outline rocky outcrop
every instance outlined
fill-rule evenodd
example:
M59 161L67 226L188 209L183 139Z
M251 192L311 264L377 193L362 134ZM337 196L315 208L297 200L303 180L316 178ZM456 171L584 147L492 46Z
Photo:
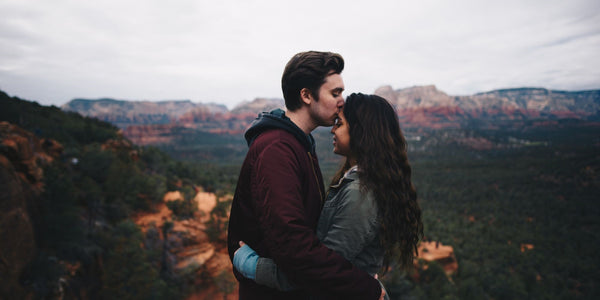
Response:
M447 246L443 245L439 242L435 241L422 241L418 248L418 259L421 259L430 262L434 261L440 264L448 276L456 273L458 269L458 264L452 246Z
M223 294L217 288L215 278L220 278L221 274L232 274L232 266L224 244L218 242L225 239L225 230L217 237L218 241L211 240L207 232L208 227L214 225L207 222L216 216L211 216L211 212L220 201L229 201L231 196L227 196L221 199L217 199L216 195L199 190L194 197L198 209L193 218L182 220L177 220L166 206L166 202L183 200L183 196L178 190L166 193L161 204L156 208L156 212L137 215L134 219L143 232L154 231L163 245L167 258L165 268L176 274L193 274L193 280L195 285L204 287L202 289L190 295L188 299L209 299L213 297L223 298ZM166 231L160 229L164 228L165 224L170 224L170 229Z
M49 139L40 139L31 133L7 122L0 122L0 191L0 240L3 244L0 248L0 298L13 299L27 299L34 296L20 286L19 279L24 270L36 254L36 247L33 216L36 210L36 204L43 190L43 171L42 166L51 162L61 154L63 147L58 143Z

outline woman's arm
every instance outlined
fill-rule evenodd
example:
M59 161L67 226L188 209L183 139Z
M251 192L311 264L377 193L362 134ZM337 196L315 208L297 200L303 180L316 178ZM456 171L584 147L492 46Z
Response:
M233 264L236 269L245 277L253 280L257 283L263 285L282 291L290 291L296 289L288 280L284 273L280 270L272 259L259 257L255 251L247 245L242 242L240 242L241 247L234 253Z
M296 289L288 280L284 273L280 270L272 259L259 257L256 269L256 273L255 282L259 284L263 285L282 291L290 291Z

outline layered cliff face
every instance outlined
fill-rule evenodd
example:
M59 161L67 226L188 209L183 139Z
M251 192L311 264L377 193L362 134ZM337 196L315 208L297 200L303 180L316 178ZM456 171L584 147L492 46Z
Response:
M224 105L195 103L188 100L160 101L159 102L145 101L128 101L109 99L87 100L89 99L75 99L60 107L66 111L73 111L85 116L91 116L114 124L121 128L136 124L167 124L176 121L185 114L197 110L206 111L211 114L226 113L227 109Z
M578 116L588 116L600 111L600 91L584 91L574 92L556 91L539 88L522 88L498 90L466 96L450 96L439 90L433 85L427 86L418 86L395 90L390 86L382 86L376 90L375 94L384 97L399 109L437 107L458 107L465 111L488 110L516 110L546 112L548 113L569 111Z
M403 128L429 128L433 129L452 128L464 128L474 123L505 121L524 121L534 119L547 119L552 120L566 118L599 120L600 116L600 90L574 92L556 91L539 88L523 88L499 90L464 96L451 96L439 90L433 85L394 89L389 85L378 88L374 93L388 100L396 108ZM64 105L62 109L75 111L87 116L92 116L112 123L125 129L125 136L143 145L169 142L164 138L171 135L176 128L185 128L218 134L238 135L243 133L260 112L285 107L283 99L265 98L257 98L252 101L242 102L230 111L225 107L212 104L193 103L189 101L173 101L151 102L146 101L86 100L74 100Z
M36 212L36 204L43 190L43 171L42 166L50 163L61 154L63 147L57 142L47 139L40 139L31 133L7 122L0 122L0 190L4 191L0 195L0 239L2 243L0 250L0 279L2 283L0 287L0 295L9 295L15 299L26 299L32 297L19 283L19 279L24 270L34 257L36 253L36 247L34 224Z
M429 86L419 86L396 90L389 86L380 87L374 93L384 98L396 107L401 123L403 127L450 128L457 128L466 126L470 121L477 120L489 121L522 120L544 118L551 119L570 118L585 119L597 117L600 110L600 91L589 91L573 92L555 91L538 88L526 88L499 90L476 94L469 96L450 96L431 85Z

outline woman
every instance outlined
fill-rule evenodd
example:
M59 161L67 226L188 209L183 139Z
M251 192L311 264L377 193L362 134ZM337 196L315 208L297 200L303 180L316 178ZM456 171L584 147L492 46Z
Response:
M384 99L375 95L366 95L358 93L348 96L344 107L332 129L334 152L345 157L345 163L333 178L318 224L317 235L323 244L342 255L357 267L374 276L381 271L385 274L391 262L395 262L402 268L407 268L412 265L417 249L417 245L423 234L423 228L420 208L417 202L415 189L411 181L411 169L407 157L406 141L401 131L396 113L391 105ZM246 244L234 256L234 266L245 276L253 279L258 283L282 290L294 289L271 259L259 258Z

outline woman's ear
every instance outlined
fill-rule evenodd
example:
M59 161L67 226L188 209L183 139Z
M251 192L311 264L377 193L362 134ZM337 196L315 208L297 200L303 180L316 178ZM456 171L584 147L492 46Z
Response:
M310 105L313 100L312 92L307 88L303 88L300 92L301 99L305 104Z

